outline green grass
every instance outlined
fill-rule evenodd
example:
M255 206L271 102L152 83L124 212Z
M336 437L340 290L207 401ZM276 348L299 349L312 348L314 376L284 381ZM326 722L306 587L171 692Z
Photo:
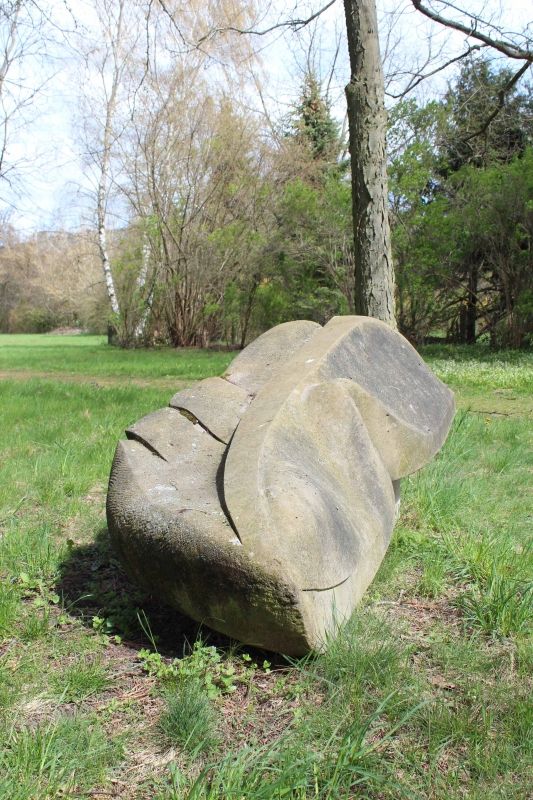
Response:
M426 348L424 355L456 392L460 409L445 447L429 466L402 484L402 514L381 569L352 620L322 656L292 662L237 647L161 607L130 585L109 547L105 529L105 489L114 447L124 428L145 413L166 404L173 391L170 375L180 381L222 372L230 355L185 351L121 352L96 337L0 337L1 370L15 373L1 382L0 475L0 799L21 800L106 796L167 800L334 800L338 798L523 800L531 792L533 753L533 610L531 526L531 354L491 353L485 349ZM110 382L93 381L94 376L109 376ZM151 378L137 386L133 378Z
M442 345L429 345L421 349L423 355L440 379L447 383L457 393L460 406L464 408L472 407L480 411L503 415L516 414L533 416L533 353L520 351L494 351L483 345L453 347Z
M66 703L73 703L80 702L107 689L110 685L110 681L103 664L92 659L84 658L76 660L63 669L53 674L51 678L51 686L57 696Z
M30 798L45 798L87 796L91 789L104 779L107 769L122 758L122 746L118 740L109 738L96 718L72 716L59 718L34 728L14 725L5 732L4 746L0 756L0 797L12 800L26 800Z
M233 357L233 353L191 349L156 348L149 350L124 350L107 344L106 337L85 335L75 336L34 335L30 334L1 334L0 339L0 371L13 370L45 372L84 376L150 379L173 378L190 381L222 373Z
M209 699L201 682L195 679L175 682L165 692L165 709L161 716L159 723L159 728L166 741L171 745L178 745L188 753L197 756L204 752L212 750L217 743L216 722L216 711Z

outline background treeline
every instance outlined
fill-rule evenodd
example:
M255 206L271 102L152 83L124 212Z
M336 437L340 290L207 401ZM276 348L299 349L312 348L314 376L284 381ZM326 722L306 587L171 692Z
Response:
M277 125L202 81L201 72L186 80L175 67L155 79L138 101L135 125L112 141L120 143L103 166L110 174L114 168L113 201L130 222L119 229L91 232L38 234L23 240L5 225L0 248L0 329L5 332L46 331L65 324L104 332L110 323L120 344L127 346L164 342L177 346L206 346L217 342L238 347L268 327L298 317L324 322L332 315L354 311L354 271L349 170L345 140L317 76L309 70L292 114ZM530 90L506 90L506 103L491 120L511 76L480 57L467 60L443 97L425 104L403 99L390 112L389 149L389 192L396 279L398 325L415 344L436 336L458 343L473 343L481 337L495 346L521 347L531 344L533 307L533 104ZM109 290L102 273L102 256L116 296L115 311L110 311Z

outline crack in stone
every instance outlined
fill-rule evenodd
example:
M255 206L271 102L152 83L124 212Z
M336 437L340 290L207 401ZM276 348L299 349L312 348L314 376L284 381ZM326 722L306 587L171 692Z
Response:
M226 460L229 449L229 444L222 456L221 461L216 474L216 488L220 505L221 508L231 528L237 537L240 543L243 544L242 539L233 520L226 502L224 492L224 473Z
M168 461L152 444L137 433L131 430L127 430L126 435L127 439L139 442L154 455L158 457L167 463Z
M327 587L319 588L302 588L301 591L306 592L312 592L310 591L320 592L329 591L338 587L342 585L348 581L352 574L350 574L343 579L339 582Z
M193 424L197 424L206 432L213 438L223 444L227 445L228 443L224 440L219 437L196 417L196 416L186 409L181 407L173 406L168 406L171 408L178 411L180 414Z

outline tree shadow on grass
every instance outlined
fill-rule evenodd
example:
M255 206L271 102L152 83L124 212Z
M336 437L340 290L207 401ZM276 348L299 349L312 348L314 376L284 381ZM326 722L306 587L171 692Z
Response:
M153 649L155 641L158 652L167 657L181 657L189 652L194 642L200 637L205 641L223 649L229 649L236 645L230 639L203 626L147 594L129 580L113 550L106 527L98 531L92 543L72 547L60 565L60 577L55 589L63 599L64 606L70 615L79 619L88 627L111 636L120 636L123 643L135 649L148 648Z

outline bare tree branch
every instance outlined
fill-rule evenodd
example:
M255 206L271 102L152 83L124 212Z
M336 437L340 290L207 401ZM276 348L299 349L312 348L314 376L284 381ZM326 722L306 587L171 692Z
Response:
M431 71L424 74L416 73L412 75L411 79L405 89L401 92L396 94L386 91L386 95L394 99L402 99L410 92L416 88L420 83L444 70L455 63L464 59L476 51L479 51L487 45L473 45L464 52L457 56L440 65Z
M513 59L524 60L529 63L533 63L533 49L520 47L512 42L493 37L478 30L477 25L480 20L474 16L471 18L470 25L466 25L458 21L443 16L422 4L421 0L411 0L415 9L433 21L438 23L446 27L454 29L464 34L469 38L473 38ZM467 10L463 13L468 14Z
M295 32L305 27L320 16L337 2L337 0L331 0L307 18L299 18L282 21L262 30L256 30L252 28L245 29L231 26L211 30L208 34L200 38L198 44L200 44L215 35L224 32L232 32L240 34L249 34L259 36L264 36L280 28L289 28ZM163 5L165 0L158 0Z

